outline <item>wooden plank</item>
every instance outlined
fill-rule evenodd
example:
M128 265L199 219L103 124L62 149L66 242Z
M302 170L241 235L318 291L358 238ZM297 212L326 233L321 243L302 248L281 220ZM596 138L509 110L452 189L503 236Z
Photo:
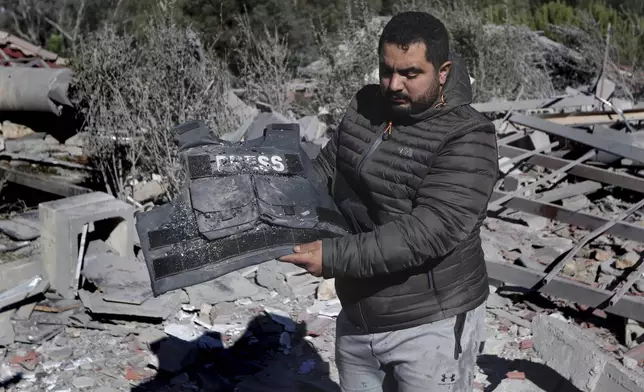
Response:
M489 203L488 210L497 210L501 208L501 205L514 196L522 194L527 191L532 190L538 186L568 171L573 167L595 156L596 154L595 150L591 150L575 161L573 161L549 174L526 186L518 189L508 194Z
M644 193L644 179L627 174L609 171L598 167L583 164L579 164L568 171L569 174L603 183L617 186L639 192ZM556 170L567 165L571 161L564 159L550 156L543 154L537 154L528 159L525 163L544 167L552 170ZM530 151L520 148L504 145L498 146L500 156L512 158Z
M551 202L573 197L579 195L583 195L594 192L602 188L602 185L597 182L589 180L568 185L534 195L533 199L538 201L551 203Z
M555 277L549 284L541 288L540 292L562 298L594 308L598 308L615 315L644 322L644 297L626 296L614 305L608 305L613 293L560 277ZM528 289L532 288L545 277L545 273L511 264L502 262L488 261L486 263L489 278Z
M94 192L90 189L63 181L59 179L52 179L44 176L11 169L0 166L0 178L4 178L8 181L28 187L45 191L60 196L67 197Z
M541 118L558 124L570 126L581 126L599 124L611 124L619 121L623 121L621 117L616 113L591 114L593 113L585 115L555 116L540 116ZM638 109L640 110L624 111L624 117L629 121L644 121L644 110ZM620 132L616 130L615 132Z
M600 227L610 221L610 220L603 217L567 209L561 206L549 203L544 203L519 196L515 196L504 204L505 207L544 217L564 223L570 224L579 227L592 231ZM626 239L644 243L644 227L624 222L619 222L606 231L606 234L614 235ZM493 192L492 200L501 198L509 193L498 191Z
M537 130L568 139L602 151L639 162L644 162L644 149L638 147L615 138L605 138L579 130L574 128L568 127L536 117L517 114L513 114L508 121L532 128ZM609 133L609 130L604 131Z

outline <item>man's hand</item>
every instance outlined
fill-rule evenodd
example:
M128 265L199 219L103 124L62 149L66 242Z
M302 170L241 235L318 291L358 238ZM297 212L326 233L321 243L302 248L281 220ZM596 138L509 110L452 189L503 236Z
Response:
M294 249L295 253L278 258L281 261L291 263L303 268L312 275L318 277L322 277L322 241L320 240L314 242L297 245Z

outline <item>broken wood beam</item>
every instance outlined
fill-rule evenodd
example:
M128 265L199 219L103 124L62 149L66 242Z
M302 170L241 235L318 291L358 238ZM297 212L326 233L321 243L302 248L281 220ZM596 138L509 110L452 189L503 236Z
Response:
M28 187L40 190L60 196L67 197L94 192L93 190L57 179L48 178L44 176L33 174L4 167L0 167L0 178L4 178L8 181Z
M610 220L603 217L571 210L555 204L541 202L520 196L514 196L504 204L505 207L544 217L586 229L591 231L600 227L610 221ZM622 238L644 243L644 227L637 225L624 222L618 222L604 233L617 236ZM501 191L494 191L491 201L497 199L509 194Z
M584 164L580 164L568 170L568 174L616 186L642 193L644 193L644 179L627 174L614 172L597 167ZM550 156L543 154L538 154L531 157L524 162L527 164L541 166L549 169L556 170L567 165L571 161L564 159ZM512 158L530 151L521 148L504 145L498 145L499 154L504 157Z
M644 198L627 210L622 212L615 218L611 220L607 220L604 224L586 235L572 248L558 256L548 267L550 270L544 278L542 283L546 285L558 274L568 261L572 260L575 255L588 243L604 233L618 223L622 221L635 212L644 207ZM559 257L565 255L563 258L559 259Z
M601 125L604 124L612 124L623 120L620 115L612 112L608 113L595 113L591 112L587 114L575 114L560 116L562 115L548 115L540 116L542 119L556 123L561 125L572 126ZM644 121L644 110L640 109L634 109L636 110L624 111L624 117L629 121Z
M551 295L589 306L588 307L601 309L608 313L644 322L644 297L634 296L626 296L614 305L607 304L613 293L557 276L547 285L541 288L539 292ZM506 283L528 289L533 287L545 277L546 273L507 263L488 260L486 264L489 277Z
M505 202L515 196L534 189L538 186L557 177L559 174L565 173L573 167L581 163L594 157L596 154L595 150L591 150L576 160L571 162L564 166L541 178L527 186L518 189L502 197L492 201L488 206L488 210L496 211L500 209Z
M537 194L532 199L549 203L575 196L588 194L596 191L602 188L602 185L597 182L589 180L565 186Z
M475 110L483 113L496 112L505 112L511 110L525 110L541 108L561 109L571 107L579 107L588 105L592 105L596 102L594 98L582 94L543 99L534 99L502 102L500 101L493 101L482 103L475 103L471 105Z
M528 127L577 142L602 151L639 162L644 162L644 150L633 145L625 143L619 140L603 138L593 134L588 133L578 129L568 127L536 117L517 114L513 114L508 121L514 123Z

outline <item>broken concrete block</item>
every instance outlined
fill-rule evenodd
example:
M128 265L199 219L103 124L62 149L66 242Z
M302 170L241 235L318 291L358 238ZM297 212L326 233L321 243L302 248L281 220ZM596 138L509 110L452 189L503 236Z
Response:
M87 142L88 137L89 137L87 132L80 132L67 139L64 143L67 146L84 147Z
M325 280L321 282L318 286L317 293L317 299L323 301L327 301L335 299L337 296L335 288L335 279L328 279L330 280Z
M513 379L507 378L502 380L500 384L492 391L495 392L541 392L544 390L539 387L529 380L525 379Z
M143 183L138 183L134 185L133 193L133 197L137 202L144 203L151 200L155 199L163 194L165 190L162 184L154 180Z
M12 220L0 220L0 230L7 235L12 238L19 241L29 241L38 238L40 234L40 231L33 227L24 224L20 222L16 222Z
M256 280L257 284L267 289L276 291L278 295L285 298L292 297L293 293L291 287L286 282L285 276L278 271L277 268L273 267L274 263L271 261L260 264L256 276Z
M96 231L112 228L107 242L117 251L120 256L130 259L134 259L133 238L134 232L134 207L107 194L99 192L95 192L39 204L40 219L42 224L41 245L44 269L52 288L66 298L72 298L76 292L75 282L78 254L79 236L82 232L85 224L93 223Z
M594 181L585 181L564 186L548 191L537 194L535 199L544 202L549 203L560 200L580 195L583 195L594 192L602 188L602 184Z
M35 134L35 132L30 128L24 125L13 123L7 120L2 123L1 129L4 139L18 139L27 136Z
M574 211L578 211L583 209L587 207L591 204L588 198L584 195L580 195L573 197L562 200L562 206L567 209Z
M593 337L585 333L581 328L550 316L538 315L532 320L533 341L534 347L546 365L556 371L583 392L640 392L644 391L644 376L631 370L627 369L614 359L603 353L595 343Z
M551 144L549 135L544 132L540 131L533 131L529 136L532 142L534 150L539 149L545 148ZM542 151L550 152L552 148L548 148Z
M42 262L39 256L34 256L34 257L22 259L2 264L2 268L0 268L0 291L4 291L10 289L16 285L17 283L26 281L38 275L42 276L44 272L43 269Z
M12 317L17 309L11 309L4 311L0 312L0 347L7 346L14 343L15 337L15 333L12 321Z
M625 343L628 348L633 348L637 346L644 341L644 324L632 319L628 319L625 328ZM644 353L642 356L642 360L644 360Z
M222 276L216 279L184 288L190 299L190 303L196 307L201 307L202 304L217 304L223 302L233 302L239 299L252 297L260 292L260 288L249 281L241 275L237 270L228 274Z
M152 297L150 280L145 263L137 259L127 259L115 254L109 253L90 254L88 250L82 271L83 276L102 291L104 301L138 305Z
M138 305L118 303L105 301L102 294L98 292L91 292L80 290L79 296L85 307L95 314L126 316L132 316L155 319L165 319L179 307L180 297L177 292L169 292L155 298L151 298Z

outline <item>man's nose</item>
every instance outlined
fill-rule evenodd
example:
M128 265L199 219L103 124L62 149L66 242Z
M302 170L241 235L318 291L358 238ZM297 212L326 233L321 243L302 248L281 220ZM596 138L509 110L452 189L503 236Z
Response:
M403 85L402 78L397 74L393 74L391 78L389 89L393 91L397 92L403 90Z

